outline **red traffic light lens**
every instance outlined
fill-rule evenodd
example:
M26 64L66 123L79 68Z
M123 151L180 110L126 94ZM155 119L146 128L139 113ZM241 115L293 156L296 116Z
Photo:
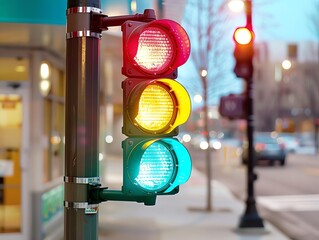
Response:
M248 29L249 28L244 27L240 27L235 30L233 37L236 42L242 45L246 45L250 43L253 39L253 32Z
M126 53L127 59L124 54L124 64L127 65L126 61L129 61L134 67L139 69L142 72L149 75L158 75L169 74L177 68L185 63L189 57L190 53L190 41L186 32L179 24L173 21L164 19L166 20L156 20L146 24L133 22L131 25L127 24L124 31L129 34L126 41L125 39L124 53Z
M138 41L138 45L136 53L134 57L134 61L138 64L139 67L148 72L161 72L165 71L170 63L174 57L173 47L174 43L171 38L163 29L156 27L148 27L143 30L139 37Z

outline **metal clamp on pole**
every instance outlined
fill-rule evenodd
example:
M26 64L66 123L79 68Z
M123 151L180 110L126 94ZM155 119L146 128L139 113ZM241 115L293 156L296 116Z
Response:
M69 39L81 37L88 37L101 38L101 31L92 30L91 17L93 13L97 14L101 14L102 13L101 9L93 7L74 7L72 8L67 9L67 29L66 38Z
M91 177L87 178L75 177L64 176L64 182L67 183L72 183L85 184L96 183L100 183L100 177Z
M64 201L64 205L66 208L85 209L85 214L96 214L98 211L98 202L91 203L90 198L88 202L78 202ZM90 192L91 186L101 186L100 181L100 177L86 177L88 178L82 177L72 177L66 176L64 177L64 181L65 183L78 184L83 184L88 185L87 191Z
M85 214L96 214L98 211L99 204L90 204L87 202L72 202L64 201L64 207L68 208L81 209L85 209Z

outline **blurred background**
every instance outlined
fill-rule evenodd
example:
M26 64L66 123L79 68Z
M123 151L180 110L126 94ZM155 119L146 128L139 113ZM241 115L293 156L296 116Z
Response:
M66 0L46 1L35 0L29 1L12 0L1 3L0 10L0 239L60 239L63 233L63 219L64 134L66 66ZM255 145L258 179L256 186L257 203L261 210L261 215L293 239L319 239L319 189L316 185L319 181L319 6L319 0L296 1L282 0L275 1L255 0L253 4L253 14L255 38L254 53L254 105ZM223 118L218 111L220 98L229 94L243 94L246 83L234 75L234 44L232 35L236 27L245 25L245 11L235 6L227 0L101 0L102 11L109 16L142 13L145 9L154 8L158 18L167 18L179 22L188 32L193 47L189 61L179 69L177 81L181 82L188 91L192 100L192 113L187 123L180 127L179 139L190 151L195 169L206 175L205 152L209 148L212 158L212 178L224 184L239 201L244 201L246 194L245 185L247 153L246 121ZM101 41L100 94L100 175L113 182L122 176L111 174L109 159L120 161L122 153L121 142L126 138L122 133L122 95L121 82L126 78L121 74L122 60L121 29L114 27L103 33ZM203 95L206 90L208 99L208 132L205 132ZM298 235L294 229L297 226L306 226L308 235ZM202 83L203 75L207 82L206 87ZM294 222L288 227L286 221ZM204 138L208 134L210 141Z

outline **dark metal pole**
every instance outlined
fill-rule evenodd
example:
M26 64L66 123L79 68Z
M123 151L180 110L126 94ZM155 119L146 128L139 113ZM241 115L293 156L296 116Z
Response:
M79 240L98 239L97 230L98 222L97 205L89 205L88 196L88 191L89 183L94 182L99 182L98 152L99 126L99 61L100 33L91 30L90 16L92 12L100 12L100 0L68 0L67 9L67 32L66 55L66 87L65 158L65 197L64 226L65 228L64 239L69 240Z
M264 228L263 222L258 213L256 206L255 196L254 189L254 182L257 178L257 176L254 172L255 160L254 144L253 135L254 131L253 112L253 76L251 75L245 79L247 86L246 90L247 100L247 128L248 150L247 178L247 194L248 194L246 202L246 208L245 212L241 218L239 226L241 228ZM246 6L247 26L252 31L252 4L251 0L246 0L245 2Z

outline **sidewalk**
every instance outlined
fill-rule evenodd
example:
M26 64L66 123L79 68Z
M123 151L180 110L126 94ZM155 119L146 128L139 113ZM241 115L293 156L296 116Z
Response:
M269 223L265 221L265 229L237 229L240 217L244 211L244 204L233 197L227 188L219 182L213 181L212 187L213 211L208 213L204 211L206 204L206 177L194 168L190 179L185 185L180 186L180 191L177 195L167 196L158 196L156 206L145 206L141 203L129 202L109 202L100 204L99 225L99 240L204 240L208 239L225 240L285 240L289 239L273 226ZM108 157L106 164L106 179L107 185L112 189L120 189L122 182L122 159L115 157Z

